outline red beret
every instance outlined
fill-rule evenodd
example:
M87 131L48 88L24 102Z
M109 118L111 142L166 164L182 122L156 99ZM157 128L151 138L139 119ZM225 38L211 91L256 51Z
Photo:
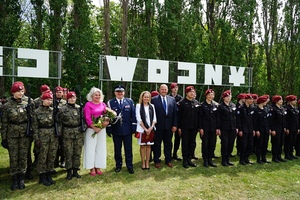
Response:
M223 98L227 97L231 95L231 91L229 90L227 90L223 92L222 97Z
M50 99L48 98L53 99L53 95L51 91L50 91L43 93L42 98L41 96L42 100L48 99Z
M155 97L155 96L159 95L158 91L151 91L151 97Z
M246 95L245 93L245 99L253 99L253 97L251 93L247 93Z
M256 94L252 94L253 99L258 99L258 95Z
M76 97L76 93L72 91L71 91L67 93L67 99L71 98L72 97Z
M192 86L187 86L185 90L185 93L187 93L193 90L194 92L194 87Z
M279 95L274 95L272 98L272 102L276 103L277 102L280 100L282 100L282 97Z
M297 96L293 95L290 95L286 96L285 100L286 98L286 101L292 101L297 100Z
M18 83L22 85L23 87L24 85L24 83L20 81L17 81L13 83Z
M170 89L172 89L176 87L177 86L179 85L177 83L173 83L170 85Z
M50 89L48 85L42 85L40 88L40 92L42 93L48 91L46 90L50 90Z
M21 90L24 90L24 85L20 84L22 83L16 82L12 85L11 89L11 93L13 93L17 92Z
M206 96L211 93L213 93L215 92L211 89L207 89L205 92L205 96Z
M259 97L258 96L257 103L259 104L263 103L267 101L269 97L268 95L263 95Z
M55 89L56 93L58 91L63 91L63 88L59 86L58 85Z
M240 99L245 99L246 95L245 93L242 93L238 95L237 98Z

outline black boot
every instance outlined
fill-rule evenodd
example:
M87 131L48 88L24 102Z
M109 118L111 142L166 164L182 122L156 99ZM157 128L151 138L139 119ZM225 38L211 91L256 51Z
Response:
M47 180L46 175L47 174L43 173L39 175L39 183L45 185L45 186L49 186L52 184Z
M229 166L233 166L234 165L231 161L230 163L230 156L226 156L226 161Z
M240 158L239 163L242 165L246 165L246 163L244 157L240 155Z
M28 167L25 175L25 178L28 180L32 180L33 179L33 175L32 175L30 170Z
M262 164L263 163L261 159L260 160L260 155L258 154L256 155L257 159L257 163Z
M48 172L47 174L46 172L46 178L50 184L55 184L55 182L52 178L52 172Z
M188 165L192 167L196 167L196 164L191 161L191 159L187 159L187 161Z
M11 190L13 191L17 189L18 189L19 185L18 187L18 175L13 175L12 177L12 181Z
M248 164L252 164L254 163L249 160L249 156L245 156L245 163Z
M208 165L213 167L217 167L217 165L212 162L212 158L209 158L208 161Z
M72 178L72 169L67 169L67 175L66 179L69 180L73 179Z
M260 160L264 163L269 163L271 162L266 159L266 155L262 155L262 160Z
M25 175L22 173L20 174L19 175L19 181L18 186L20 187L18 187L20 190L25 189L24 179Z
M206 158L204 158L204 161L203 165L204 167L208 167L209 166L208 161L208 159Z
M82 177L78 174L79 169L77 168L73 168L73 177L80 178Z
M221 162L222 166L228 166L228 164L226 160L226 156L222 156L222 164Z
M183 162L182 166L185 168L189 168L187 160L187 158L183 158Z

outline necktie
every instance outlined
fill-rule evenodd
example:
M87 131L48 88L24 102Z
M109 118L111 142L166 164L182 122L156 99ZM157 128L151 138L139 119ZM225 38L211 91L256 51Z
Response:
M122 100L120 100L119 103L120 108L122 108Z
M164 96L163 99L163 106L166 113L167 115L167 106L166 101Z

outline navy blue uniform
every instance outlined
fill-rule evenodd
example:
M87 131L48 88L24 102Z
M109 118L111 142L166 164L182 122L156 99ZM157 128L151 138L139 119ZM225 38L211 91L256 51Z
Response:
M296 142L298 132L299 128L299 120L298 116L299 114L299 110L296 108L290 105L287 105L286 108L286 122L287 124L286 129L289 130L289 134L288 134L285 136L284 145L285 158L290 159L294 158L293 153L293 148Z
M116 115L121 117L119 119L115 124L111 124L111 131L113 136L114 148L114 155L116 163L116 168L119 169L122 167L122 152L121 154L122 147L122 143L124 144L125 156L126 165L128 169L132 169L133 167L132 140L132 135L136 130L136 123L135 108L133 100L128 98L123 98L122 105L121 107L120 105L116 98L114 98L108 101L108 106L118 114Z

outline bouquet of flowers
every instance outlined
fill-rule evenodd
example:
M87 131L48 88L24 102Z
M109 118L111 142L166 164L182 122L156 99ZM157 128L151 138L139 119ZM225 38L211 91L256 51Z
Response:
M101 129L105 128L104 126L104 122L109 122L113 120L115 117L116 119L117 113L115 111L107 107L106 108L105 113L96 118L92 116L93 125L96 127L97 127ZM95 131L92 135L93 139L97 133Z

